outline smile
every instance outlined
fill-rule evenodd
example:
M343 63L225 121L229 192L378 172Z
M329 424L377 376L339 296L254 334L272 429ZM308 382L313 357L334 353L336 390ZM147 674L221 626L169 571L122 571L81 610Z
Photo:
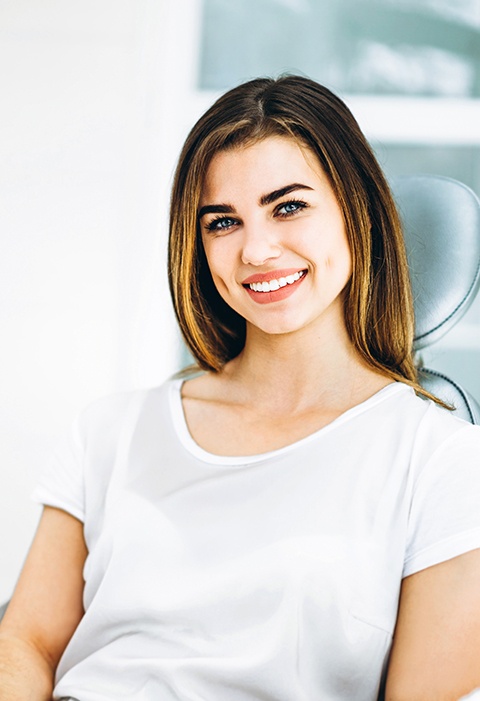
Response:
M283 301L292 295L304 281L307 275L307 270L286 270L277 272L278 278L271 278L271 273L263 275L256 275L257 279L248 280L243 283L244 288L252 300L257 303L263 305ZM264 280L258 279L260 277L268 277L271 279Z
M253 282L248 285L249 288L256 292L272 292L288 285L291 285L300 279L306 272L302 270L291 275L289 275L268 281L260 282Z

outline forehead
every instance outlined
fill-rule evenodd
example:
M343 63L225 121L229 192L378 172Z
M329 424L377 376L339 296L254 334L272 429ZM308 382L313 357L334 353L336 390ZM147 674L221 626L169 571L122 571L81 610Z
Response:
M243 192L252 191L255 195L282 187L291 182L299 182L315 188L326 182L326 177L315 154L309 148L292 138L279 136L271 136L254 143L217 152L212 159L206 173L202 189L201 198L202 203L212 200L223 199L230 193L240 190Z

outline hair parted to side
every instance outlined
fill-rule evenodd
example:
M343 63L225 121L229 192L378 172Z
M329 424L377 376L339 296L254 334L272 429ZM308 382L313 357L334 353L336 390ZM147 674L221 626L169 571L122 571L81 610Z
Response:
M388 184L367 141L347 106L327 88L305 77L287 75L277 79L259 78L240 85L220 97L197 122L186 139L175 174L171 200L169 251L169 282L175 310L184 339L200 368L218 372L225 363L238 355L245 344L246 321L225 303L215 288L207 263L199 231L198 212L203 182L212 157L219 151L246 146L271 136L287 136L308 147L317 157L330 182L344 216L346 232L351 250L353 271L344 296L344 309L347 331L354 346L367 364L394 380L408 382L420 393L435 399L419 386L413 356L414 318L412 296L401 224Z

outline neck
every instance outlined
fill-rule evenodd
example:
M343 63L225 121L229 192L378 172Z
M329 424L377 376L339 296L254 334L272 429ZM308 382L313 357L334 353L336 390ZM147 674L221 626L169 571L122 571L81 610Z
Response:
M246 344L241 354L227 365L224 371L246 397L255 397L256 404L270 407L272 411L302 411L322 400L325 405L338 406L350 405L359 395L365 398L387 384L388 380L367 366L351 343L344 325L339 329L337 324L332 329L327 322L321 329L317 327L307 327L289 334L267 334L254 327L247 326Z

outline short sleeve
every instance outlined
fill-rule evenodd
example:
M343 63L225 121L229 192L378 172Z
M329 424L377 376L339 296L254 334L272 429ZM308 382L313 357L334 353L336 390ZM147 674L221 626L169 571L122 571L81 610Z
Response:
M70 430L58 444L54 450L49 464L42 474L32 494L32 499L38 503L59 508L69 513L84 523L85 511L85 496L83 472L84 452L79 427L79 417L77 417Z
M49 464L42 474L32 495L33 500L44 505L56 507L69 513L87 525L88 520L93 528L93 522L99 522L103 504L117 460L118 454L127 449L130 437L135 428L137 417L143 406L148 391L141 390L114 393L95 400L79 412L70 430L58 444L54 450Z
M426 568L480 547L480 427L461 422L461 427L438 446L419 475L414 487L409 518L409 526L403 576L407 576Z

